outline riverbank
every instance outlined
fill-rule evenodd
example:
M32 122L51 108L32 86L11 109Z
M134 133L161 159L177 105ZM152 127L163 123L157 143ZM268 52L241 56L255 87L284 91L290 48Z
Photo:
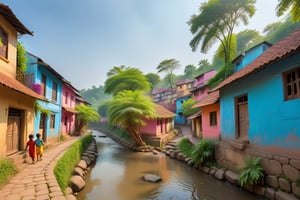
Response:
M53 170L58 160L70 146L81 137L70 137L69 139L63 142L58 143L45 150L43 160L37 162L33 164L26 164L26 166L19 170L19 172L9 180L9 182L0 188L0 200L11 200L9 199L18 200L28 200L32 199L37 200L43 200L47 199L56 200L71 200L75 199L71 196L64 196L58 184L55 176Z

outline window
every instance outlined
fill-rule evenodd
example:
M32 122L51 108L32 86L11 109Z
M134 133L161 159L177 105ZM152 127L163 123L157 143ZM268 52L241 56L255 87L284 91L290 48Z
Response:
M41 87L42 96L44 96L45 98L46 94L46 81L47 79L45 75L43 74L42 73Z
M300 98L300 67L297 68L283 73L282 77L283 77L284 92L284 96L285 100L290 100Z
M7 59L8 56L7 55L8 49L7 51L8 45L8 36L6 32L0 27L0 57Z
M53 81L52 88L52 101L55 101L56 103L57 99L57 84L54 82Z
M217 124L217 114L215 110L214 112L210 112L210 126L216 126Z
M55 114L51 114L50 119L50 129L54 129L55 127Z
M65 104L68 104L68 92L66 92L65 95Z

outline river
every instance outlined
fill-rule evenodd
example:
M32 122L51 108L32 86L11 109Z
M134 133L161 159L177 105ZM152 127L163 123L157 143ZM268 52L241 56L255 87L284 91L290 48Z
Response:
M211 176L201 172L181 162L168 157L163 154L155 155L149 153L133 152L121 146L108 137L104 138L98 136L103 134L97 131L93 131L97 142L99 154L96 164L86 175L86 180L87 186L78 194L77 199L82 200L88 199L89 200L165 200L219 200L223 199L230 200L244 200L263 199L263 198L244 191L235 186L231 185L230 183L217 180ZM148 173L156 174L162 177L162 181L158 183L153 183L145 182L142 177Z

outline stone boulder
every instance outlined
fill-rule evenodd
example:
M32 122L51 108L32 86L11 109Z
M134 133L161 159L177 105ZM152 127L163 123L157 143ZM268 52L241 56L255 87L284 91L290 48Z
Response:
M82 177L78 175L75 175L71 177L70 187L72 188L73 193L76 193L80 191L85 187L86 183Z
M154 182L152 183L158 182L162 180L160 176L153 174L145 174L147 175L143 175L145 176L143 177L145 181L150 182Z

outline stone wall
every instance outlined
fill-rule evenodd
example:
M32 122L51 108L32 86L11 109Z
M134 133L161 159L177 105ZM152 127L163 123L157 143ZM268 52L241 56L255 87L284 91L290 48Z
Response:
M265 176L264 178L265 196L270 199L280 199L279 196L292 194L294 196L300 198L300 158L292 156L285 155L281 155L277 153L265 152L253 147L242 147L240 148L235 145L233 145L229 142L225 142L221 141L216 146L216 160L218 165L225 168L233 171L237 173L241 173L241 169L245 164L244 159L247 157L262 157L261 165L264 170Z

